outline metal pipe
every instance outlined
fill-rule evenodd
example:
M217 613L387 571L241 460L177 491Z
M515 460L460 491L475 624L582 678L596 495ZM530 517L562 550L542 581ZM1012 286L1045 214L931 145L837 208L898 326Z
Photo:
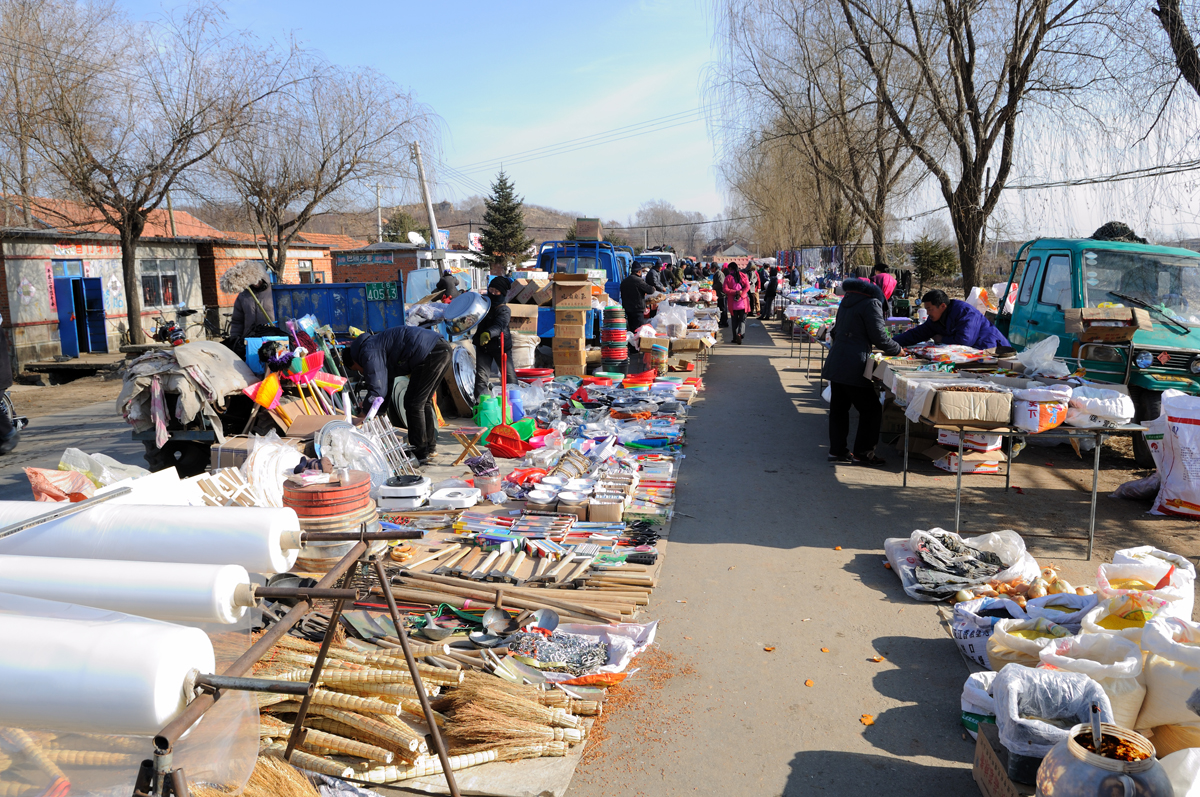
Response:
M133 492L131 487L122 487L107 493L89 498L82 501L61 506L50 511L0 528L0 539L7 537L23 530L84 511L94 506Z
M339 599L335 605L308 683L309 688L301 703L295 719L292 731L289 737L283 757L289 764L293 751L302 738L303 730L302 726L311 703L312 694L320 678L330 645L336 632L338 622L345 601Z
M254 591L255 597L272 599L287 598L343 600L356 600L358 591L347 589L324 589L312 588L256 587Z
M270 650L278 641L307 614L312 607L308 601L302 600L291 609L254 644L221 674L228 676L242 676ZM193 700L180 716L163 728L153 739L157 750L168 750L188 728L203 716L219 697L220 693L210 694L206 693ZM316 585L316 589L326 589L332 587L355 563L367 551L367 545L360 541Z
M253 678L200 674L196 679L196 686L206 686L216 690L225 689L244 691L307 696L312 694L312 688L310 684L304 683Z
M182 768L176 768L170 773L172 788L175 797L189 797L189 792Z
M396 531L362 532L353 531L343 532L303 532L301 536L301 543L316 542L359 541L383 541L421 539L425 536L423 530L412 530L410 531Z
M384 593L392 619L397 631L403 654L412 677L414 686L427 724L430 730L429 735L440 761L451 797L461 797L446 748L425 690L422 679L409 644L408 636L391 590L390 582L379 558L373 558L373 564Z

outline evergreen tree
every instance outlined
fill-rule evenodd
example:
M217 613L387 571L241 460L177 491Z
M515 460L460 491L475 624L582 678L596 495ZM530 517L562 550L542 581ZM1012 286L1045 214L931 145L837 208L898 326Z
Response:
M526 257L526 253L534 241L527 237L523 212L523 198L516 196L513 185L502 170L491 187L492 193L485 201L484 225L481 238L483 254L495 273L501 272L511 264L518 263Z
M958 261L954 247L944 242L933 239L926 234L915 240L912 246L912 259L915 272L920 282L920 288L923 292L925 282L948 278L955 274L958 268Z
M383 240L389 242L409 243L408 233L414 231L418 233L428 241L431 239L428 226L421 226L413 216L404 210L395 209L383 228Z

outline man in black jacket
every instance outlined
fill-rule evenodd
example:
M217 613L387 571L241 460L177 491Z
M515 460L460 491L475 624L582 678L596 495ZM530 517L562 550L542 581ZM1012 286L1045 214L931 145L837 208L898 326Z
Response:
M847 279L842 284L845 295L839 307L831 334L833 342L821 376L830 381L831 396L829 413L830 461L848 464L856 462L867 465L882 465L886 463L875 454L882 418L882 407L871 381L864 376L866 361L873 348L878 347L889 355L901 354L901 346L891 339L886 330L883 314L883 295L877 285L862 279ZM852 405L859 411L859 421L852 455L847 446L849 427L849 411Z
M491 302L490 309L479 324L472 338L476 354L476 362L474 391L476 402L489 391L492 364L500 364L502 359L506 359L506 372L508 384L515 385L517 380L511 355L512 349L512 340L510 328L511 311L507 303L507 296L512 284L508 277L498 276L489 281L488 296Z
M462 293L459 283L456 277L447 269L442 274L439 280L436 284L436 289L441 292L437 299L442 301L455 298Z
M634 263L631 268L630 273L620 284L620 296L622 305L625 311L627 329L632 332L642 326L645 322L646 305L645 298L655 292L654 288L642 277L646 266L642 263Z
M381 401L383 410L389 411L394 423L400 420L397 406L400 402L396 381L397 377L408 376L409 380L402 400L409 441L417 458L423 464L437 452L437 425L433 402L434 395L452 358L452 347L435 332L415 326L399 326L374 334L363 334L353 340L343 353L347 366L366 375L369 399Z

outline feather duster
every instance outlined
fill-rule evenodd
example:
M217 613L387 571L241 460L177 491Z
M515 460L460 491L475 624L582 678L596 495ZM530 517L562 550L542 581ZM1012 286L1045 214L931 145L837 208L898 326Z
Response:
M269 281L269 275L266 267L261 261L253 260L245 260L229 268L220 278L219 283L221 290L226 293L236 294L264 280Z

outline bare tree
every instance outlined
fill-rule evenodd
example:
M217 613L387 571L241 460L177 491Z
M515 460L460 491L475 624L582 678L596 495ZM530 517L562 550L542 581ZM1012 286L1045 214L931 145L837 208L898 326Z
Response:
M262 76L280 74L280 64L248 41L227 35L223 28L223 16L215 7L200 5L164 17L149 26L128 26L114 19L89 46L87 59L72 50L46 47L32 54L37 71L48 79L31 144L43 161L51 165L62 188L91 207L119 233L130 334L135 342L142 342L141 291L135 252L149 214L160 206L186 173L209 156L247 122L247 110L278 86Z
M875 261L884 261L890 205L916 182L907 170L916 156L888 117L888 109L878 100L877 83L889 81L904 65L895 63L888 48L880 46L877 61L878 76L863 63L852 43L848 44L840 14L832 5L791 0L722 0L720 12L727 52L716 86L728 116L769 120L756 141L761 146L785 137L803 154L801 168L813 170L813 186L834 215L830 220L839 238L849 232L837 216L844 205L870 229ZM909 94L896 104L917 142L926 144L929 126L918 94ZM841 199L834 199L829 189L840 192Z
M964 289L977 286L985 227L1011 174L1020 116L1038 106L1068 105L1078 92L1100 80L1109 40L1100 16L1105 0L1017 0L1003 3L960 0L839 0L844 21L864 62L875 75L877 96L898 132L935 179L946 202L959 249ZM906 114L907 100L915 94L929 107L938 136L948 144L949 158L928 146Z
M428 141L434 131L433 113L379 72L368 68L349 70L305 59L286 90L266 93L266 99L255 104L251 121L235 136L228 137L211 161L217 186L230 186L264 240L268 265L282 276L290 244L316 216L344 210L373 189L376 182L391 183L410 174L409 143L414 140Z
M1151 8L1151 13L1155 15L1166 34L1180 76L1200 95L1200 57L1190 30L1184 17L1180 0L1158 0L1156 7Z

